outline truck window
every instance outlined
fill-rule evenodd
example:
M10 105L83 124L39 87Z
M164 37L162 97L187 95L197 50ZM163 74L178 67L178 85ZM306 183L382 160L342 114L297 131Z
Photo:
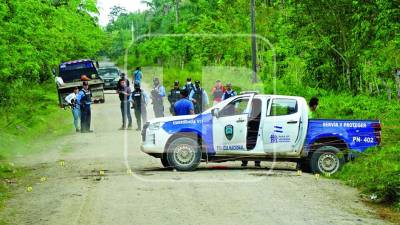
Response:
M240 98L233 101L228 104L221 110L220 115L221 116L223 117L230 116L238 115L247 113L246 110L248 105L249 99L247 98Z
M289 115L297 113L298 109L298 105L296 100L294 99L286 99L280 98L282 99L273 99L269 115L272 116L278 116Z

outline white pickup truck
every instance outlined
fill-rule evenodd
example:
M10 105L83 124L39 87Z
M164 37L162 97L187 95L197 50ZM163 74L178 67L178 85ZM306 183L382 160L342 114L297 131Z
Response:
M251 160L269 161L274 160L298 162L299 168L310 170L319 173L336 173L346 160L352 157L354 152L362 152L369 148L380 144L381 128L379 121L357 120L308 120L308 106L306 100L301 97L270 95L264 95L251 93L233 97L218 104L198 115L169 117L153 119L145 124L142 133L143 142L141 148L143 152L160 159L164 167L171 167L181 171L195 170L201 161L210 162L219 162L241 160Z

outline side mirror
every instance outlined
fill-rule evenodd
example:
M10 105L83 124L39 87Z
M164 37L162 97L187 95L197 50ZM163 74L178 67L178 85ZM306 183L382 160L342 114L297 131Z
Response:
M56 75L56 69L54 68L52 68L52 73L55 77Z
M219 118L219 109L217 108L213 108L215 109L212 109L211 113L213 117Z

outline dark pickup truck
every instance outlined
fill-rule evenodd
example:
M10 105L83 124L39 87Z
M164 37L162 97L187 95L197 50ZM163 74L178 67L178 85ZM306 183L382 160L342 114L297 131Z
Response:
M65 107L69 104L65 101L65 97L69 94L72 93L75 87L82 88L82 83L83 83L81 79L84 74L89 80L89 87L91 91L92 97L93 102L98 103L105 103L104 88L104 81L99 77L96 65L93 61L88 59L83 60L77 60L68 62L64 62L59 65L58 72L64 83L63 85L57 85L58 94L59 98L59 103L60 107ZM53 72L56 73L56 71Z

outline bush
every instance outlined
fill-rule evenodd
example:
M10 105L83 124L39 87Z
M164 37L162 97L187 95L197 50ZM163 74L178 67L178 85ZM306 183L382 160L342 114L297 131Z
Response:
M380 148L373 148L368 150L353 161L345 165L342 171L338 176L341 179L345 181L349 185L360 188L363 193L376 195L378 199L388 203L393 204L400 209L400 153L399 155L400 144L398 144L393 146Z

